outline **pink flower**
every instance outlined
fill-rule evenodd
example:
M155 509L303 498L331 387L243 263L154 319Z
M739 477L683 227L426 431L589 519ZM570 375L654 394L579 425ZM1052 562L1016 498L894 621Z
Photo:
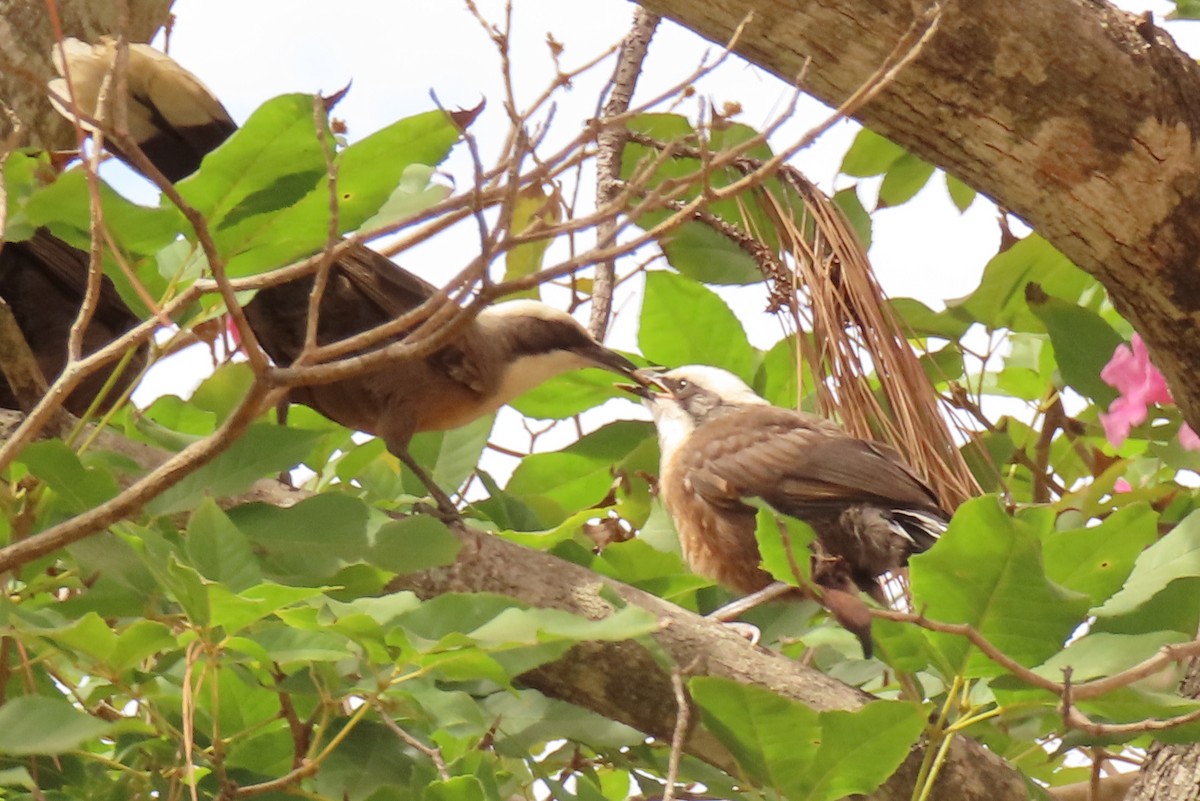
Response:
M1181 427L1178 434L1179 440L1182 447L1187 450L1200 450L1200 437L1190 426L1185 423Z
M1139 425L1146 420L1148 405L1173 403L1173 399L1162 374L1152 363L1140 334L1134 333L1130 345L1122 344L1116 348L1111 359L1100 372L1101 378L1122 393L1110 405L1108 412L1100 414L1100 420L1109 441L1117 447L1123 444L1133 426ZM1189 450L1200 450L1200 437L1186 424L1179 430L1180 445Z
M235 350L241 346L241 337L232 315L226 315L225 322L227 331L233 343Z
M1133 488L1129 482L1124 478L1117 478L1114 484L1113 491L1116 493L1122 493L1131 492Z

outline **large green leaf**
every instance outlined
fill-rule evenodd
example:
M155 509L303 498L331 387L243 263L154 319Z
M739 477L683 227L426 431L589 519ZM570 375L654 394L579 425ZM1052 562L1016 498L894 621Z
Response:
M634 399L626 392L616 388L616 382L621 380L611 372L599 369L587 369L573 371L560 375L523 394L509 404L525 416L541 419L565 419L597 406L612 398Z
M899 159L907 153L903 147L868 129L860 130L844 157L840 169L842 173L856 177L868 177L883 174Z
M222 583L232 591L237 592L259 583L262 578L255 556L247 539L211 498L205 498L192 514L188 523L186 550L192 564L205 578Z
M597 504L608 494L614 483L614 471L629 462L644 470L655 470L655 448L648 423L634 421L617 421L589 434L562 451L536 454L524 458L513 474L506 488L509 494L525 500L537 495L552 500L568 513Z
M230 518L255 546L264 570L294 581L323 582L343 566L365 558L370 546L367 531L369 510L363 502L350 496L326 491L285 509L265 504L247 504L230 510Z
M383 569L405 574L453 563L461 543L444 523L428 515L419 515L391 522L382 526L375 534L375 542L367 559L370 563Z
M459 130L446 114L436 110L401 120L342 150L334 160L337 171L338 232L356 229L379 211L396 189L407 167L413 164L435 166L443 160L459 135ZM230 276L248 275L285 264L318 251L327 244L329 234L330 194L323 165L322 172L314 188L300 199L278 212L237 226L233 254L227 266ZM436 193L422 195L413 191L412 198L424 197L430 205L437 201Z
M970 625L1004 653L1029 667L1040 663L1061 649L1063 642L1082 621L1088 605L1084 597L1061 588L1047 579L1041 561L1041 541L1053 522L1046 509L1015 518L1008 515L995 498L986 497L968 501L958 509L947 532L933 549L911 559L910 572L914 604L933 620ZM965 637L936 633L929 635L953 671L972 678L1003 674L1003 669L970 646Z
M205 497L223 497L244 491L258 479L273 476L298 464L319 438L320 434L264 423L252 425L223 452L151 501L147 508L151 513L159 515L186 510L195 506Z
M832 801L849 795L870 793L888 778L904 760L926 724L920 707L904 702L877 701L855 711L830 711L818 714L802 704L779 697L766 690L714 677L701 677L690 680L689 688L706 725L731 751L742 768L757 783L772 789L792 801Z
M935 169L933 165L910 153L906 153L898 158L889 166L879 190L879 207L885 207L901 205L909 200L927 184Z
M1080 298L1084 290L1095 285L1095 280L1079 269L1045 240L1035 234L1023 239L993 258L986 266L979 287L966 298L952 304L957 309L961 309L990 329L1008 328L1013 330L1040 333L1045 331L1044 325L1030 309L1025 298L1025 286L1032 281L1038 283L1046 293L1069 302Z
M646 288L638 334L641 352L652 362L670 367L699 363L715 365L731 371L748 382L753 380L757 357L739 321L723 300L708 288L685 277L662 271L653 271L646 275Z
M1025 296L1030 309L1045 326L1055 350L1056 359L1063 379L1067 385L1104 407L1108 406L1118 395L1118 391L1100 378L1101 369L1110 361L1117 346L1124 343L1124 339L1099 315L1088 309L1046 294L1037 283L1026 285Z
M33 193L23 208L24 215L32 226L46 226L69 243L86 251L90 250L91 195L86 172L80 168L63 173L58 179ZM98 189L105 226L122 248L141 255L150 255L167 245L176 237L183 224L182 215L173 207L156 209L140 206L125 199L101 180Z
M1067 531L1049 532L1042 541L1047 577L1068 589L1086 594L1093 605L1101 604L1119 590L1129 575L1139 554L1157 538L1157 515L1147 504L1135 504L1119 509L1097 526Z
M1122 589L1110 598L1095 612L1102 617L1113 617L1132 612L1178 579L1200 577L1200 513L1193 513L1183 520L1170 532L1140 554Z
M102 467L85 467L78 456L62 440L45 440L27 445L21 452L20 459L33 475L41 479L62 498L66 507L73 512L82 512L108 500L117 494L118 488L116 480L112 473Z
M41 696L20 696L6 701L0 708L0 753L9 755L58 754L79 748L89 741L104 735L113 725L107 722L82 713L64 699Z

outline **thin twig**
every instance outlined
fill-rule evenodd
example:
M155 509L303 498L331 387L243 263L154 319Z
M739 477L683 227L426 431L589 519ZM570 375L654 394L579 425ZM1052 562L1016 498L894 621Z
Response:
M676 704L676 717L672 735L671 746L662 801L673 801L675 794L675 786L678 780L679 767L684 750L685 742L690 725L691 705L684 686L682 671L677 667L672 670L671 682Z
M603 120L625 113L628 109L651 40L660 20L659 16L638 7L635 11L631 29L622 43L611 83L611 89L600 116ZM619 193L615 185L620 177L621 161L625 140L625 129L606 125L598 132L596 157L597 173L596 206L602 208L608 206ZM614 258L597 262L593 291L589 330L598 341L603 341L610 320L616 271ZM599 246L611 246L615 237L616 230L615 217L603 221L597 226L596 235Z

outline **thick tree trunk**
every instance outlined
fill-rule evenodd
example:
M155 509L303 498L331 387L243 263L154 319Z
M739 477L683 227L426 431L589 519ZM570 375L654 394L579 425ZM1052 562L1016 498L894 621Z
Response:
M46 96L45 83L54 73L51 58L51 47L57 39L48 14L45 0L0 0L0 100L10 109L19 110L21 129L15 145L59 149L74 147L75 135L70 123L52 111ZM123 29L119 8L124 4L115 0L60 0L56 3L64 35L94 41L103 35L115 34ZM124 28L131 41L148 41L166 21L172 0L127 0L128 16ZM0 115L0 141L7 141L13 126L6 115Z

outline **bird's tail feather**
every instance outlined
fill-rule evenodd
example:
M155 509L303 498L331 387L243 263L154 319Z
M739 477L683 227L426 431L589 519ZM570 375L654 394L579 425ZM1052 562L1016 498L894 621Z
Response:
M144 44L130 44L125 79L128 91L126 126L131 137L159 171L174 182L196 171L204 157L228 138L237 127L224 107L200 80L164 53ZM113 97L117 94L106 86L113 83L112 75L117 49L114 41L106 37L94 45L70 38L54 48L53 56L56 68L62 77L49 81L51 101L59 112L73 120L72 103L86 119L81 120L84 128L91 131L114 123ZM108 150L128 163L129 159L116 142L106 142Z
M909 509L892 510L892 517L895 524L901 531L902 535L913 544L913 553L919 553L930 549L945 531L947 527L947 521L943 518L933 514Z

